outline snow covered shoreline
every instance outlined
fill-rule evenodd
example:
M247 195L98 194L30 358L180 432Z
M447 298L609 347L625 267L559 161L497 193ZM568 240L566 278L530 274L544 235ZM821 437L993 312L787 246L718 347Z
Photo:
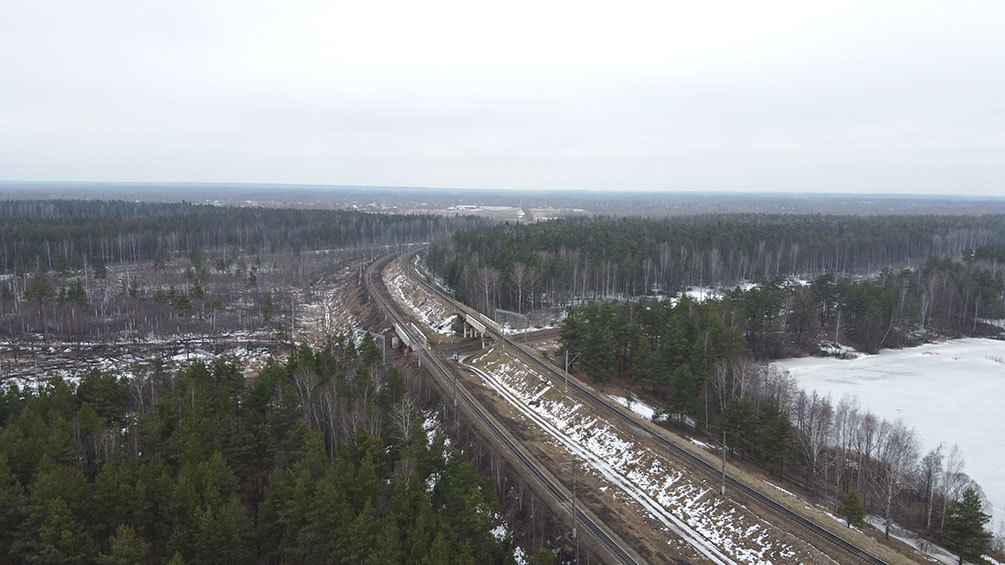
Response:
M1005 394L1005 342L993 339L967 338L896 350L884 350L875 355L866 355L851 359L821 358L786 359L773 363L777 368L790 373L801 388L831 396L835 402L846 394L857 396L862 407L889 421L901 420L918 431L923 453L942 444L948 447L955 443L960 446L966 459L965 471L980 484L994 507L992 528L997 529L1000 521L1005 520L1005 443L1000 438L1001 420L999 413Z

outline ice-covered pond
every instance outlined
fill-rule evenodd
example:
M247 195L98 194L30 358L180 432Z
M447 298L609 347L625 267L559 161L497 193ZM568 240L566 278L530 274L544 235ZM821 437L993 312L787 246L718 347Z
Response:
M918 430L922 454L942 443L949 447L956 442L962 450L966 461L965 471L981 485L994 507L993 528L1005 519L1005 341L973 338L949 341L900 350L885 350L876 355L865 355L854 359L818 358L789 359L776 362L776 366L790 372L802 388L830 395L835 403L845 394L856 394L862 407L887 420L899 419Z

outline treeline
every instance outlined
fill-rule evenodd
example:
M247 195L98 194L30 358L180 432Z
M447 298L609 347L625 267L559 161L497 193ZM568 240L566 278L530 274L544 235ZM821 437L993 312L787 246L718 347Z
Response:
M645 366L656 345L677 350L671 366L680 366L682 351L692 347L698 333L705 332L701 346L716 359L726 352L748 351L759 360L818 352L820 342L847 344L861 351L876 352L881 348L910 345L926 335L999 335L998 320L1005 318L1005 271L1000 264L991 268L978 262L964 263L933 257L917 268L882 272L875 278L862 280L825 274L806 284L778 278L763 280L745 289L738 287L698 302L685 295L680 299L654 299L586 304L575 308L563 324L563 331L574 351L583 351L586 370L597 380L631 370L645 380L646 370L638 371L638 362ZM703 359L698 368L705 371L710 364Z
M47 199L43 200L8 200L0 201L0 218L58 218L76 216L131 218L172 215L190 212L198 207L185 201L175 203L127 201L123 200L72 200Z
M488 485L459 451L445 451L441 440L428 441L421 416L405 393L401 374L379 368L380 351L369 341L358 350L349 342L340 341L317 352L302 346L285 363L273 362L251 379L236 364L223 360L191 366L172 377L155 367L127 378L95 372L85 375L76 386L58 377L37 389L0 389L0 563L512 563L510 541L498 541L492 533L495 502Z
M428 266L471 304L490 313L496 307L520 312L543 305L562 306L577 300L635 296L677 292L691 286L716 287L759 278L814 276L824 273L848 274L874 272L883 268L917 265L931 256L961 258L966 250L1005 242L1005 216L867 216L721 214L659 219L572 219L532 224L504 225L459 230L447 244L434 245L427 256Z
M921 456L914 432L897 423L890 423L860 409L854 401L844 398L835 406L829 398L797 390L792 379L753 362L743 319L739 294L727 299L698 302L685 297L678 301L588 303L575 309L562 325L560 339L573 362L573 369L596 381L617 379L655 402L662 415L678 426L690 425L705 431L716 440L724 439L732 454L760 463L772 474L796 476L805 486L837 501L850 493L870 511L931 534L941 529L954 504L967 489L980 490L962 471L962 457L954 450L937 450Z
M481 221L471 218L382 214L337 210L312 210L227 207L185 204L133 203L97 201L7 201L0 204L0 272L84 270L86 265L94 266L120 262L186 257L195 250L240 249L250 253L296 252L363 245L376 246L424 241L448 235L455 229L479 225Z
M722 368L721 362L733 363L737 358L770 359L800 353L819 353L821 341L833 348L842 342L864 351L909 344L924 332L998 335L1000 328L988 322L1005 318L1005 271L931 257L922 267L895 272L885 271L876 279L862 280L823 275L806 285L778 278L697 301L686 294L679 298L626 301L588 302L572 309L563 322L560 335L564 347L579 358L580 369L595 382L628 377L665 403L670 411L708 422L726 407L722 395L710 399L711 381Z
M982 262L965 263L933 257L916 268L893 271L885 269L877 276L861 280L824 274L805 284L777 278L761 282L746 290L738 288L724 293L722 300L732 326L742 330L749 347L759 359L777 358L802 353L815 353L820 340L851 345L861 351L873 353L884 347L899 347L912 344L927 335L961 336L998 335L1001 329L994 324L1005 316L1005 264L990 265Z

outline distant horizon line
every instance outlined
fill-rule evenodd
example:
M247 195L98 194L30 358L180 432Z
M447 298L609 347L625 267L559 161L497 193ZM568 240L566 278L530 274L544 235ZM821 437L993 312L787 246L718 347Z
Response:
M636 189L600 188L504 188L446 187L411 185L384 185L260 182L230 181L136 181L34 180L0 179L0 187L14 185L59 186L107 186L120 187L135 186L139 187L172 186L201 187L206 186L223 187L321 189L347 189L489 192L524 193L558 192L567 193L604 193L720 195L769 196L800 196L871 197L899 197L961 199L980 199L1003 200L1005 196L971 193L952 193L872 192L846 192L774 189Z

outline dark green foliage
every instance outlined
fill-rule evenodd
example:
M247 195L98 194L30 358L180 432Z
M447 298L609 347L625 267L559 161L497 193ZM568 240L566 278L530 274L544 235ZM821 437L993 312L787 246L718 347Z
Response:
M53 296L54 292L45 275L40 270L33 275L24 291L24 298L41 302Z
M589 303L577 309L563 322L559 337L570 354L582 353L577 363L583 372L595 379L605 379L617 374L630 379L662 403L664 415L677 425L692 424L710 431L717 440L725 432L727 445L732 453L759 458L773 471L781 472L789 458L792 432L788 414L781 407L782 399L775 397L749 360L750 351L741 332L722 323L732 305L727 301L695 302L685 297L676 304L666 301L646 303Z
M97 548L93 540L86 532L83 524L73 514L70 508L62 499L57 497L49 501L45 509L45 514L34 538L26 541L25 561L29 563L50 564L50 563L81 564L90 563L94 561Z
M720 425L725 432L726 443L732 450L741 452L750 451L750 446L754 446L756 439L750 435L757 429L756 414L750 399L745 397L731 398L722 413Z
M108 553L98 556L96 563L100 565L134 565L146 562L145 558L150 549L150 544L138 536L132 527L125 525L120 525L114 535L109 539L110 549Z
M0 563L374 563L448 562L469 563L510 563L512 559L491 533L495 505L490 486L459 451L444 457L442 442L429 445L420 426L398 431L390 416L414 410L397 371L384 372L372 355L359 356L344 339L332 349L299 348L286 364L273 361L256 376L248 380L238 366L226 361L192 365L172 377L161 374L154 380L160 402L140 407L115 376L96 372L85 375L76 389L58 378L36 392L5 389L0 400ZM303 378L316 379L310 398L296 380ZM408 420L422 422L414 412Z
M859 527L863 526L863 521L866 514L866 510L861 504L855 491L849 491L842 499L841 503L836 510L838 514L846 519L846 522L849 527L853 525Z
M77 387L76 393L81 402L89 405L107 422L124 422L124 415L126 391L126 386L125 382L112 374L94 370L85 374L81 379Z
M69 287L63 292L63 300L67 302L71 302L81 306L86 306L88 301L86 292L83 286L83 282L80 278L76 278L71 283Z
M377 344L375 339L369 334L365 334L360 347L360 354L364 361L368 365L372 365L381 361L382 357L382 352L381 347Z
M972 260L995 261L1001 263L1005 263L1005 245L997 244L999 245L985 245L972 250Z
M781 473L789 454L790 444L792 440L792 429L788 413L781 409L776 402L768 402L761 410L757 424L761 432L759 439L760 452L761 456L768 465L769 470Z
M940 536L942 542L946 547L959 555L959 561L961 565L965 560L978 563L986 563L982 556L988 551L993 535L984 528L989 521L991 516L983 512L980 498L974 489L967 488L960 500L954 502L949 512L945 517L945 524Z
M25 519L26 505L26 494L23 487L12 472L7 462L7 455L0 449L0 553L9 553L17 539L15 533L18 526ZM7 563L6 558L0 555L0 563Z
M589 303L577 309L563 322L560 337L571 358L579 353L578 364L586 374L597 380L604 380L618 374L630 374L632 379L659 397L669 414L679 422L689 417L704 421L706 416L702 396L709 371L716 362L732 359L747 352L741 334L724 326L715 305L698 303L685 299L674 305L664 300L650 304L628 303Z
M545 547L541 547L527 555L526 561L528 565L554 565L556 558L555 552Z
M107 268L105 260L102 256L99 255L95 257L93 265L94 273L95 277L99 279L104 279L107 275Z

